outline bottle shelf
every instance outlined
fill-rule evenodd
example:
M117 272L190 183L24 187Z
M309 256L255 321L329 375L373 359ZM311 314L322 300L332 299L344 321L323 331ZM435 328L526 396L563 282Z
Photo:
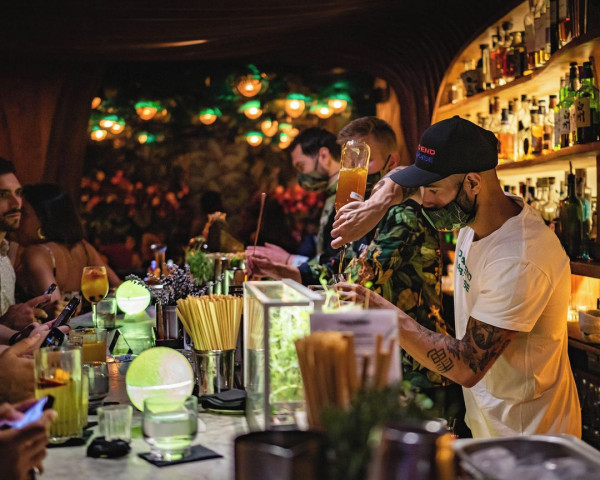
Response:
M533 73L502 86L482 92L457 102L438 106L434 111L432 123L458 115L462 117L468 114L472 115L470 120L475 121L475 115L479 112L487 115L490 97L498 96L502 104L506 104L510 100L517 98L524 94L530 96L543 97L553 94L558 94L560 77L568 72L570 62L575 61L579 63L589 60L589 56L600 55L600 31L595 30L577 38L561 49L557 51L545 65L533 71Z
M533 159L500 164L497 168L499 176L506 174L512 175L521 173L530 175L531 174L547 172L553 168L559 169L563 168L568 169L568 164L570 160L573 164L573 168L588 168L595 167L597 157L600 156L600 142L593 142L585 144L577 145L554 151L545 155L540 155Z
M580 262L570 261L571 269L571 273L574 275L596 278L600 278L600 263L596 262Z

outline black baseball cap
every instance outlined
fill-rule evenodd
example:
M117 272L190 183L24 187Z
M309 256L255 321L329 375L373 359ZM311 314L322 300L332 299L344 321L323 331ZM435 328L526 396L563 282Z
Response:
M457 116L432 124L422 135L417 151L415 163L391 175L390 178L399 185L410 187L426 186L454 174L485 171L495 168L498 164L498 140L492 132Z

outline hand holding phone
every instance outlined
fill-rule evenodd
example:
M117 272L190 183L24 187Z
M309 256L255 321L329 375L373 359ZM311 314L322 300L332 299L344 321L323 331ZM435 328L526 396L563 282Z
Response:
M14 420L0 420L0 427L6 427L20 429L40 419L45 409L51 408L54 399L50 397L52 401L49 403L49 397L47 396L38 400L34 403L25 411L20 419Z
M49 295L51 294L56 290L57 286L54 282L44 291L43 295ZM36 305L35 308L41 309L49 303L49 299Z
M55 319L51 325L51 328L57 328L66 324L74 314L81 300L77 297L73 297L66 306L56 319Z

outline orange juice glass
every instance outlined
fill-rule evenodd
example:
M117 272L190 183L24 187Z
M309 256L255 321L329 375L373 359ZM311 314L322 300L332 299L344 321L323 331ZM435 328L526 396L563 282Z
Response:
M335 201L334 205L336 210L353 201L364 199L366 188L370 150L368 144L361 140L350 140L344 144L342 151L341 164Z
M107 346L107 330L90 328L82 330L83 336L83 342L81 347L82 351L82 362L87 364L93 362L106 362Z
M84 297L92 304L92 308L94 325L97 326L96 309L97 303L103 299L108 294L109 285L105 266L86 266L83 270L81 282L81 290Z

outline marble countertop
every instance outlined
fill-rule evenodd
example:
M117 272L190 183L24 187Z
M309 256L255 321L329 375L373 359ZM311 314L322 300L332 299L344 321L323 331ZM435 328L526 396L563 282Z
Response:
M86 456L86 446L50 448L44 461L44 469L43 480L62 480L75 478L89 480L127 480L169 478L179 479L229 480L234 478L233 441L235 437L247 432L246 422L244 416L217 415L203 412L199 413L199 432L193 444L200 444L221 454L223 458L186 463L159 468L138 457L138 453L145 453L149 451L149 445L144 442L141 432L142 413L137 411L134 406L131 451L126 457L115 459L94 459ZM110 394L105 400L122 403L130 403L126 394L123 371L127 365L112 362L109 366L110 384ZM89 421L97 421L97 416L90 416ZM96 426L92 438L98 435Z

